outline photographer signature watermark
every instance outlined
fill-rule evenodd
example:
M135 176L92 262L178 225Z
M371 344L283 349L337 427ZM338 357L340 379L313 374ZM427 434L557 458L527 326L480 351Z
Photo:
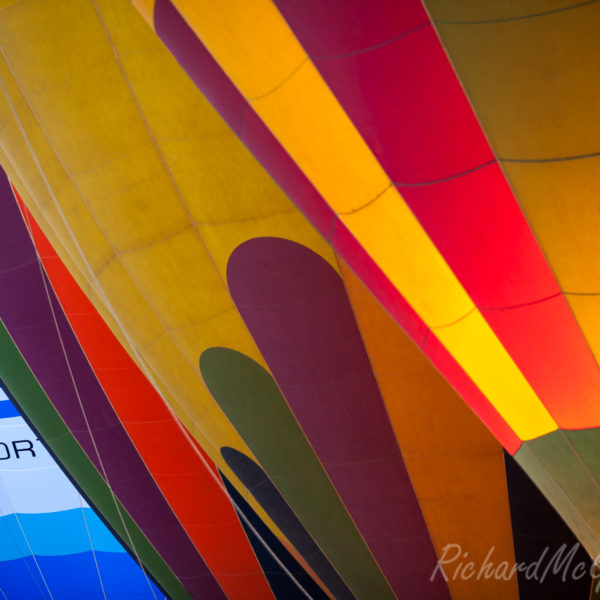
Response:
M485 579L510 580L518 573L526 579L542 583L549 577L560 577L561 581L578 580L588 576L594 579L598 579L596 590L600 589L600 573L598 569L600 555L594 560L584 561L576 560L576 556L581 547L579 543L570 547L565 543L553 552L547 546L536 561L530 562L518 562L511 564L507 561L495 562L494 557L495 546L491 547L484 560L478 565L474 560L470 560L468 552L464 552L459 544L451 543L444 546L443 551L430 577L430 582L440 575L445 581L454 580Z

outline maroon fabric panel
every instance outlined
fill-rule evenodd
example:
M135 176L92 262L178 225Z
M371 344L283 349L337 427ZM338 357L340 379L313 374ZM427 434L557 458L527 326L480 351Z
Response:
M308 0L282 0L276 4L293 29L300 28L301 35L300 39L307 53L314 57L327 57L348 55L375 46L388 43L414 29L428 23L429 17L420 2L409 2L405 0Z
M427 24L426 15L404 22L404 12L423 10L418 0L392 2L357 0L343 8L346 13L354 12L353 18L347 15L339 19L338 2L276 0L276 4L300 41L305 46L315 65L394 183L422 183L452 176L494 160L492 152L433 27ZM315 38L333 40L343 36L352 36L357 47L362 38L353 29L343 30L350 23L356 22L367 12L373 13L372 20L397 24L396 37L388 35L393 41L373 48L370 43L362 44L354 54L340 54L334 50L332 58L321 58L312 54ZM314 11L330 13L327 19L314 20Z
M193 597L198 598L225 599L224 594L164 498L119 420L88 362L45 274L41 272L36 253L6 176L0 173L0 221L4 230L0 239L0 317L35 376L72 433L130 515ZM77 395L69 370L69 366L77 388ZM93 435L89 433L86 418Z
M341 278L319 255L297 243L277 238L258 238L244 243L233 252L228 265L228 282L233 299L267 362L290 407L395 592L401 597L450 598L444 581L428 582L436 561L436 555L393 432Z

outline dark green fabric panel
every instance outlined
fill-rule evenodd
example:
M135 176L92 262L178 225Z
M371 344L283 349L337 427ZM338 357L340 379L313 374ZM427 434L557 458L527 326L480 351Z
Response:
M514 457L554 507L591 556L596 556L600 551L600 489L587 468L563 431L559 430L536 439L524 442Z
M0 321L0 378L5 384L19 408L47 445L49 449L79 488L135 558L131 548L130 537L145 568L173 600L189 600L190 596L123 507L113 496L104 480L78 444L54 408L25 362L3 324Z
M383 598L389 596L389 588L378 567L315 454L304 435L272 377L263 367L243 354L227 348L212 348L205 351L200 358L200 368L210 392L261 464L265 472L352 591L358 598ZM270 515L276 523L276 515Z
M600 428L592 428L594 429L572 430L563 430L564 435L583 460L596 482L600 482ZM599 490L600 490L600 483L596 483Z

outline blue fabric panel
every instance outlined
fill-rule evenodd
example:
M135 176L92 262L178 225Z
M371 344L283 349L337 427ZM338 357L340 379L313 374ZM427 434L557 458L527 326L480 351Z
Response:
M53 513L8 515L0 518L0 560L4 561L22 557L24 553L21 549L26 548L25 554L53 556L82 553L91 550L110 552L124 552L123 548L90 507ZM27 541L23 538L24 531Z
M39 557L0 562L0 598L12 600L58 600L104 600L93 553L86 552L78 554L58 557ZM139 567L128 554L96 552L95 556L102 578L102 584L107 598L118 600L164 600L165 597L152 582L147 580ZM40 569L43 574L43 581L40 575Z

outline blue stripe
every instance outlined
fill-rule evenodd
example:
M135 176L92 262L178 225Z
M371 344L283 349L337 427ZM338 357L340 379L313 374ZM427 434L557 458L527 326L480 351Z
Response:
M153 583L148 581L139 567L127 553L116 554L99 552L86 552L78 554L59 557L37 557L35 561L31 558L0 562L0 588L8 600L55 600L104 600L98 572L99 572L106 597L114 600L165 600L164 596ZM43 581L40 575L40 570L43 575ZM49 588L51 596L47 593Z
M126 553L122 546L90 508L63 511L54 513L6 515L0 518L0 561L12 560L32 553L38 556L55 556L77 554L91 549L90 536L94 550L115 553Z
M20 414L9 399L3 400L5 399L0 398L0 419L13 417L20 416ZM0 389L0 393L2 393L1 388Z

